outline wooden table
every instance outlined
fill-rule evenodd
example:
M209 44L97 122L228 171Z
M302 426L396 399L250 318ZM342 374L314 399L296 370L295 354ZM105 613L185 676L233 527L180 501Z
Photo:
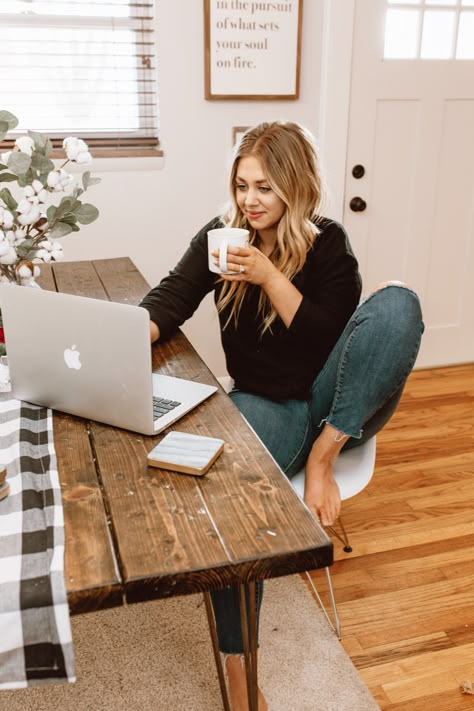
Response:
M174 425L180 431L222 438L226 443L224 451L205 477L199 478L147 467L146 454L165 434L149 437L61 413L54 414L54 437L63 497L66 536L65 579L71 613L81 613L135 602L214 590L233 584L253 586L257 580L291 574L330 565L333 559L332 543L294 491L292 487L221 388L217 393ZM114 301L137 304L150 287L128 257L104 260L56 263L49 268L43 267L39 281L42 288ZM153 370L216 385L215 378L181 332L168 342L153 346ZM117 334L117 348L127 348L127 333Z

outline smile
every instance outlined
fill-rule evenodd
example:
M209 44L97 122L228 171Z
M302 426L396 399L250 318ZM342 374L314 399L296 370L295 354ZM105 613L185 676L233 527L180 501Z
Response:
M263 213L265 212L247 212L247 217L251 219L257 219L265 214Z

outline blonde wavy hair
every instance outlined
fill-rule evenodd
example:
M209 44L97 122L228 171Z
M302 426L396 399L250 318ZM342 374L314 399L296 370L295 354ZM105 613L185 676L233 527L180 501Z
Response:
M226 226L249 229L249 243L258 247L258 235L248 222L247 218L238 205L236 195L236 179L239 162L243 157L254 156L260 160L268 184L286 205L286 209L277 227L277 242L270 258L277 268L290 280L302 269L307 255L319 232L317 225L323 200L322 181L316 149L312 135L304 127L292 122L275 121L271 123L263 123L246 131L234 151L230 177L230 205L221 219ZM217 304L219 313L232 302L232 307L224 328L233 320L237 323L239 312L248 289L253 286L244 281L224 282ZM277 311L261 288L258 311L262 321L262 334L271 327L277 316Z

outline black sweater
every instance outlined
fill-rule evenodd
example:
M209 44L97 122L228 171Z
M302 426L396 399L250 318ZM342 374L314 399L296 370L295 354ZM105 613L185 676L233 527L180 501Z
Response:
M337 223L326 219L318 223L320 231L302 269L291 281L303 295L303 299L288 329L278 316L271 328L261 335L261 320L257 315L260 286L249 286L241 307L237 327L232 319L224 330L229 308L219 314L222 343L226 358L228 371L238 389L277 400L306 398L313 380L321 369L359 301L361 290L361 281L356 260L343 227ZM160 329L160 339L166 339L193 314L206 294L213 289L216 302L222 287L219 276L208 270L207 231L221 225L216 217L194 237L188 249L176 267L141 302Z

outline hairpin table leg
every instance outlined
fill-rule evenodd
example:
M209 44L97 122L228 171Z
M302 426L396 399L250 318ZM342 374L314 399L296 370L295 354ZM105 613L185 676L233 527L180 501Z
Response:
M210 593L206 591L203 593L208 623L212 644L214 656L223 703L224 711L230 711L230 705L225 680L225 676L219 649L217 634Z
M249 707L249 711L258 711L257 659L257 630L255 602L255 582L252 582L247 585L240 585L240 606L242 635L244 647L248 699ZM248 591L248 606L247 601L246 591Z

